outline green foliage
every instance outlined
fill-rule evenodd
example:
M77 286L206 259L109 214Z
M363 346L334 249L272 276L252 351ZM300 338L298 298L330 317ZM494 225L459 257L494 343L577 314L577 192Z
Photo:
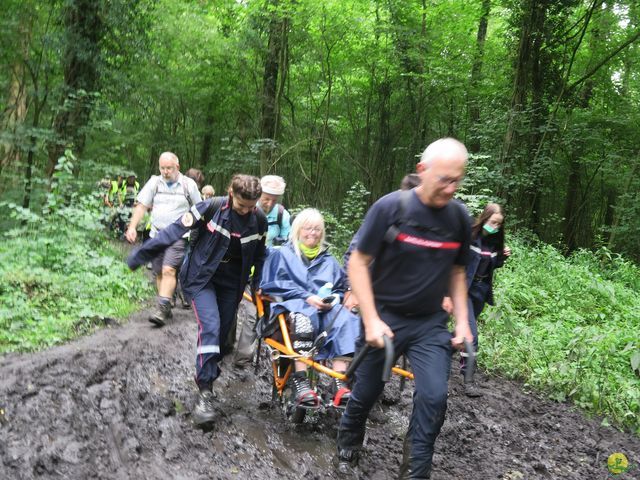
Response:
M605 250L597 252L578 251L568 259L552 246L527 244L518 239L510 239L514 254L497 275L495 295L498 304L483 313L484 322L480 327L481 362L484 368L524 380L530 387L547 392L550 397L559 401L570 400L588 412L607 417L617 424L640 433L640 343L638 335L640 328L640 303L639 299L640 269L624 259Z
M332 253L336 258L341 259L347 249L352 238L360 226L366 212L367 200L370 193L359 180L352 185L346 194L340 210L340 214L338 218L328 212L323 212L327 224L328 240L331 245Z
M475 217L480 213L487 203L496 202L505 206L504 202L495 195L496 182L493 173L490 168L491 162L491 157L486 155L470 155L466 171L465 180L457 190L456 197L463 201L468 209L471 215Z
M122 259L123 252L107 241L100 221L100 200L90 195L83 195L70 191L69 183L72 167L69 154L59 161L51 190L41 213L24 209L12 203L2 202L0 206L13 218L19 221L21 225L4 233L0 248L0 352L32 350L59 343L87 332L106 317L122 318L138 308L139 302L151 293L149 282L140 274L131 274Z
M353 236L361 225L365 215L368 202L367 199L370 194L361 182L356 182L350 188L346 194L339 213L337 214L329 210L321 210L325 222L326 238L331 254L340 261L347 249ZM292 217L310 205L301 204L290 210Z

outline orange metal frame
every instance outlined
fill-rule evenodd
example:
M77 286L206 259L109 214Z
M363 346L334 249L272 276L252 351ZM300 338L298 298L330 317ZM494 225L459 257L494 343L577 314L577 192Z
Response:
M271 338L265 338L264 342L268 345L284 355L293 357L292 360L299 361L304 363L319 372L341 380L346 380L346 376L342 373L337 372L323 364L314 361L295 352L292 346L284 314L279 314L278 319L284 342L283 344ZM293 370L293 361L288 367L284 374L280 377L277 366L277 362L273 359L272 364L275 386L280 396L281 396L287 381ZM264 300L272 300L268 297L255 294L255 301L245 290L243 298L255 304L259 318L264 315ZM398 367L393 367L392 372L396 374L410 379L414 379L413 373Z

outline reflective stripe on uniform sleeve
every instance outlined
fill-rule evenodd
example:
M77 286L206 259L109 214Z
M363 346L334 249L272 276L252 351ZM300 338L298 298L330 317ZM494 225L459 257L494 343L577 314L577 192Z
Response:
M256 234L251 235L240 239L241 244L247 243L252 241L255 240L260 240L265 237L265 235L256 233Z
M196 205L193 205L190 210L191 213L194 217L196 221L198 221L202 218L201 217L200 213L196 207Z
M219 345L203 345L198 347L197 352L198 354L215 353L220 353L220 349Z
M207 229L211 232L217 231L219 232L228 238L230 238L231 237L230 232L226 229L217 224L212 221L210 221L207 225Z

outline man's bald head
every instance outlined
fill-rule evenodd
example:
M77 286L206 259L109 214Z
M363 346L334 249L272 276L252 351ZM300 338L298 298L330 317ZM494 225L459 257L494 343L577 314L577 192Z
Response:
M416 190L422 202L429 206L438 208L443 207L451 200L464 177L465 169L468 157L468 153L465 145L453 138L444 138L435 141L428 146L421 155L421 161L417 164L416 168L421 180L421 184Z
M430 167L435 159L448 160L461 160L466 164L468 157L468 151L463 143L453 138L448 137L437 140L431 143L424 151L421 156L420 162L425 167Z

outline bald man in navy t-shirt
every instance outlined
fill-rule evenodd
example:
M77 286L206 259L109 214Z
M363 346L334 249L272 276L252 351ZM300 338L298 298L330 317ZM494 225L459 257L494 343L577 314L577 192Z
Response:
M463 144L451 137L435 141L426 148L416 168L422 183L410 192L394 192L378 200L370 209L360 230L360 238L349 262L348 272L353 291L360 304L364 330L364 342L373 347L357 369L352 394L339 425L337 467L339 473L353 473L364 438L367 415L384 387L381 377L384 360L383 334L393 339L396 354L408 356L415 378L413 409L405 444L401 478L429 478L435 441L444 422L452 348L462 349L465 340L471 343L473 339L468 322L465 268L469 258L470 228L468 212L453 196L464 175L468 154ZM454 336L447 330L448 315L441 307L442 297L447 294L451 297L456 321Z

